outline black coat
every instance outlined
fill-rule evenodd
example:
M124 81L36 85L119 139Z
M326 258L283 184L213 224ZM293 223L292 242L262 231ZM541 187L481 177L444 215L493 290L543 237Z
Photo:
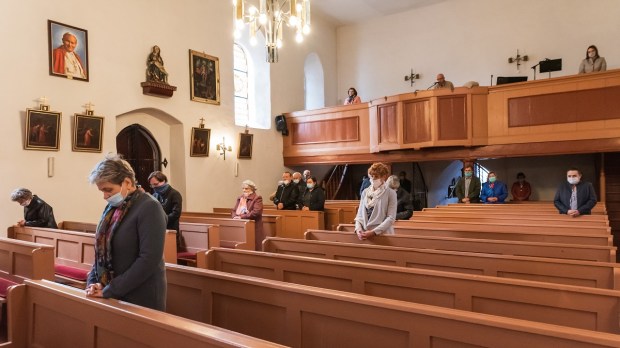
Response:
M162 193L154 193L153 195L162 205L163 209L167 216L167 228L179 232L179 221L182 210L182 197L180 193L169 185Z
M25 226L35 227L58 228L53 214L53 210L51 206L41 199L35 194L32 199L30 204L24 208L24 214Z
M324 211L325 195L323 189L319 187L315 187L313 190L307 189L305 191L302 199L302 203L303 207L308 207L312 211Z
M282 208L285 210L296 210L298 202L299 190L297 186L293 183L289 183L288 185L282 185L278 186L274 199L274 203L276 206L280 203L282 203L284 207Z
M413 214L414 207L412 202L411 195L403 187L399 187L397 191L397 209L396 220L406 220L410 219Z
M576 185L577 191L577 209L581 215L590 214L592 209L597 203L597 197L593 185L588 182L580 182ZM565 181L559 186L555 195L554 202L555 207L557 208L560 214L567 214L568 210L570 210L570 200L572 192L572 185Z

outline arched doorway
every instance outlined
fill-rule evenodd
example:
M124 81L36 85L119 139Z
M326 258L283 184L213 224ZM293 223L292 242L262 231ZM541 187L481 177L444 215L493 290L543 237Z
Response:
M135 172L137 181L142 185L145 190L151 191L147 180L150 173L156 170L161 170L161 153L160 148L155 139L147 129L137 124L133 124L120 131L116 138L116 142L117 152L122 155L130 164Z

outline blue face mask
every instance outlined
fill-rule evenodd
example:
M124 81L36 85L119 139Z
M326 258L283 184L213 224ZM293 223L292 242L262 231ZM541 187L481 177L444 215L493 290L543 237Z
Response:
M121 185L121 190L117 193L107 198L106 200L108 203L110 205L114 207L119 207L123 202L125 198L122 194L122 187Z
M160 193L160 194L164 192L169 186L169 185L167 182L166 184L156 187L153 188L153 189L156 193Z
M494 183L496 181L496 177L489 177L489 182Z
M473 172L464 172L465 177L471 177L473 174Z

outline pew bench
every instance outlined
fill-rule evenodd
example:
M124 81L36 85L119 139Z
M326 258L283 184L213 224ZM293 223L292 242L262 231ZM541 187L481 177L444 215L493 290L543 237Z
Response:
M176 263L184 264L190 266L196 266L196 254L200 252L204 252L212 247L221 245L220 236L220 226L209 224L199 223L179 222L179 229L182 237L181 238L184 244L179 251L175 251L174 258Z
M505 217L512 218L518 218L520 217L529 220L550 219L572 221L601 221L608 222L609 220L607 215L581 215L577 218L575 218L555 212L535 211L527 211L526 214L522 212L504 209L500 210L488 209L481 207L477 209L473 208L465 208L463 209L456 207L450 209L434 208L425 208L421 211L417 211L414 213L419 215L428 214L446 214L458 216L459 215L475 216L484 215L484 216L501 218Z
M616 347L620 345L620 335L464 311L338 291L207 270L189 268L176 265L167 265L168 292L167 311L169 313L292 347L425 347L523 347L524 342L533 347Z
M474 213L475 214L461 213L456 214L452 213L434 213L416 212L408 221L451 222L461 222L484 223L495 224L497 223L519 225L526 223L532 225L550 225L559 226L572 229L589 228L605 228L609 227L609 221L593 221L577 218L573 218L566 215L558 215L554 218L526 217L508 217L498 214L492 216L490 215Z
M246 220L216 217L204 217L186 216L182 215L179 222L214 225L219 225L219 245L212 245L239 249L254 250L255 246L255 222L251 220Z
M91 233L95 233L96 231L97 225L96 223L92 223L72 221L62 221L57 224L59 229L66 230L84 232Z
M324 212L320 211L285 210L278 210L273 206L264 205L263 214L281 216L282 218L282 229L281 234L275 236L291 238L303 238L303 233L308 229L324 229L325 223ZM214 212L221 212L226 208L214 208ZM227 212L231 212L229 208Z
M519 280L418 269L376 265L276 254L214 248L205 253L207 269L230 273L375 296L488 314L611 333L620 333L620 292L616 291Z
M102 348L135 347L247 347L274 348L283 346L210 325L199 323L162 312L111 299L98 299L86 297L83 291L42 280L33 281L27 280L24 285L15 286L9 289L9 341L0 345L0 347L44 347L55 348L59 347Z
M581 234L604 235L611 235L611 227L581 227L573 225L567 225L549 224L539 225L527 222L527 221L520 224L515 224L495 222L495 223L471 222L437 221L398 220L397 220L393 226L401 226L405 227L409 226L426 227L443 226L454 229L465 230L492 231L527 232L547 233L550 232L556 232L568 234Z
M483 239L507 240L571 244L584 245L613 246L613 235L595 235L574 233L568 234L561 232L533 232L529 231L519 232L490 230L486 230L481 231L473 229L467 230L460 230L458 226L416 227L418 226L403 226L399 225L394 227L394 234L400 235L439 236L449 237ZM355 225L351 224L342 224L338 226L337 231L354 233L355 229Z
M455 207L463 209L490 209L494 211L518 211L526 213L532 211L544 212L559 213L553 204L553 202L523 203L511 203L507 202L507 204L472 204L450 203L447 205L439 205L435 208L448 209ZM606 205L599 201L596 206L592 210L592 215L607 215Z
M262 217L263 232L265 236L276 236L282 234L283 223L283 219L280 215L275 215L263 214ZM194 212L183 212L181 216L194 217L204 217L227 218L231 218L230 208L227 212L214 212L210 213Z
M308 240L288 239L274 237L266 239L263 243L263 251L280 254L293 255L394 266L426 269L516 279L529 280L561 284L620 290L620 266L615 263L609 263L574 260L491 254L439 250L407 248Z
M454 251L474 252L492 254L542 257L566 259L611 262L616 262L616 247L610 246L596 246L569 244L534 242L510 241L448 237L404 235L387 235L376 236L371 239L361 241L354 233L313 230L308 230L305 234L305 240L314 240L362 244L380 245L424 249L432 249Z

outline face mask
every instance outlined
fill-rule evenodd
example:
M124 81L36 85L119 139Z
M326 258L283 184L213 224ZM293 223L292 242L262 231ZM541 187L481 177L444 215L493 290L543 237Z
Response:
M496 177L489 177L489 182L494 183L496 181Z
M590 58L594 58L596 55L596 53L594 52L589 52L588 55Z
M298 184L300 181L300 179L295 179L292 181L296 184Z
M373 179L372 182L372 184L374 188L378 188L383 183L381 179Z
M29 206L32 200L31 199L22 203L19 204L24 207L25 207Z
M281 180L279 181L278 182L278 186L282 185L285 183Z
M125 198L122 194L122 187L121 185L121 190L117 193L107 198L106 200L108 203L109 204L114 207L117 207L121 205Z
M473 174L473 172L464 172L465 177L471 177Z
M247 197L246 198L252 193L248 192L243 192L243 197Z
M285 185L289 185L290 184L290 180L284 180L283 183Z
M170 185L166 183L166 184L159 186L153 188L154 191L158 193L161 193L166 190L166 188Z
M307 184L307 188L310 189L312 189L314 186L314 184Z
M580 182L580 178L574 177L576 178L572 178L571 176L571 178L567 178L567 182L568 180L569 184L574 185L578 184Z

